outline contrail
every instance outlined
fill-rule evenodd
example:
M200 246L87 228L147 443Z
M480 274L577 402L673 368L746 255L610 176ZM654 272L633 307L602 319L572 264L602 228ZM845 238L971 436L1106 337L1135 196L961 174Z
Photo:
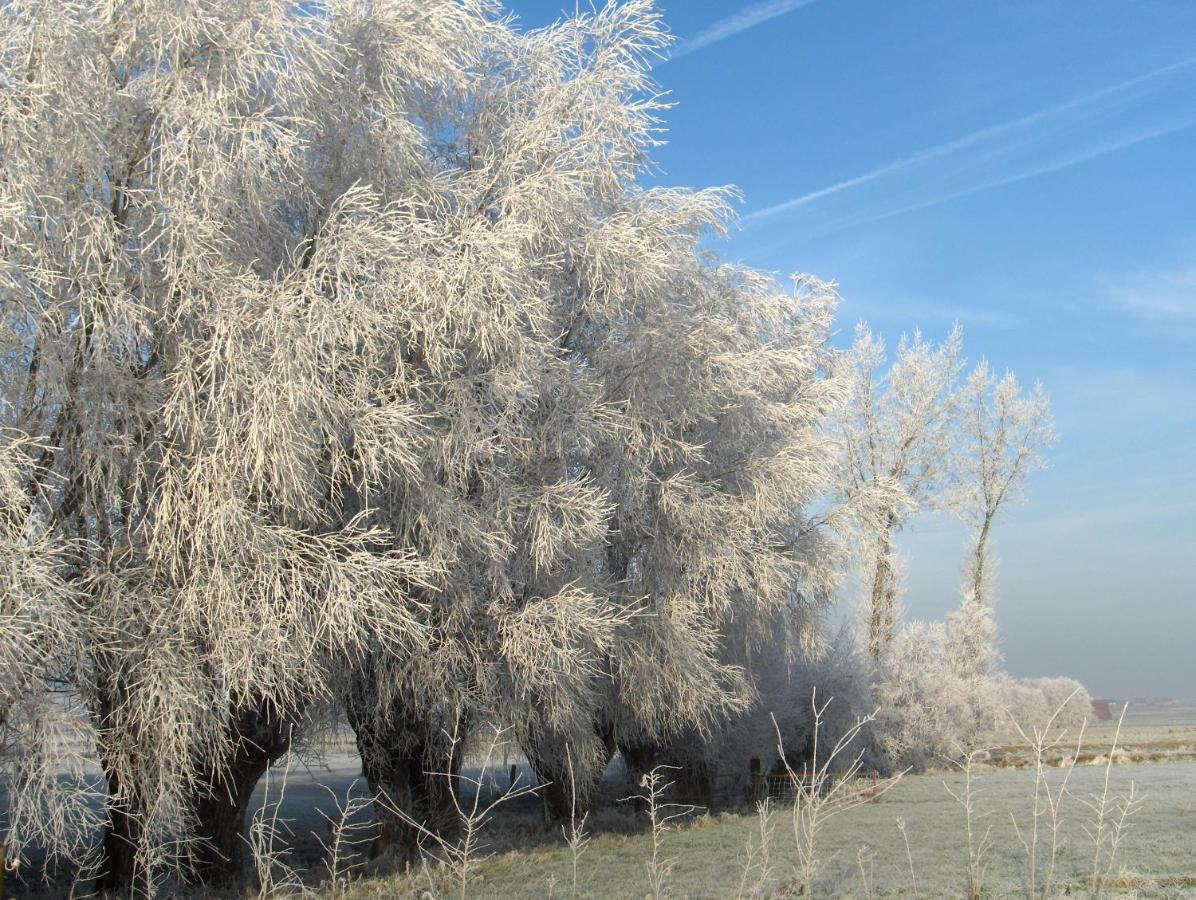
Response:
M855 226L867 224L906 213L935 206L955 199L1062 170L1131 146L1196 126L1196 118L1189 118L1178 122L1142 131L1075 152L1059 159L1020 170L1011 174L897 208L840 220L814 233L818 236L835 233ZM771 242L753 250L749 256L757 256L791 243L791 239Z
M997 137L1058 116L1072 110L1089 106L1099 100L1113 96L1138 85L1196 64L1196 57L1191 57L1072 100L1040 110L1019 118L978 130L959 138L921 150L877 167L860 175L745 215L742 221L747 222L765 218L791 210L821 198L859 186L924 162L942 158Z
M1062 170L1134 145L1187 129L1196 124L1196 117L1157 127L1103 143L1068 155L1052 162L1040 164L1009 175L978 184L874 217L861 220L863 222L924 208L983 191L1007 185Z
M722 41L743 31L810 4L815 0L771 0L751 5L730 16L715 22L692 37L679 43L671 53L667 61L674 60Z

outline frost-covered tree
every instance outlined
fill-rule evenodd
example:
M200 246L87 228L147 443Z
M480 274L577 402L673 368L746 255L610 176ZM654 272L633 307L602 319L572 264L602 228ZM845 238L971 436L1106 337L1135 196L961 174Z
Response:
M727 192L642 188L660 110L645 63L667 40L649 3L635 0L523 35L488 2L158 3L6 5L0 67L0 351L9 518L4 557L30 578L2 596L34 606L3 621L19 638L29 616L67 623L15 654L17 694L48 710L41 671L50 668L86 702L108 793L100 888L149 894L174 866L208 879L236 876L243 814L254 784L314 708L344 703L380 810L437 803L426 777L444 751L440 730L488 714L581 760L606 722L646 735L702 724L745 703L752 689L737 662L765 620L784 609L814 611L835 574L802 510L831 470L818 426L836 392L825 347L833 291L810 279L789 295L761 276L700 257L699 240L728 221ZM21 781L11 783L12 809L33 809Z
M955 421L959 375L961 371L962 332L957 326L938 347L915 332L912 338L902 337L892 362L886 366L885 343L862 324L857 326L854 343L846 358L851 383L847 401L839 414L836 431L841 448L842 471L840 501L871 491L872 516L859 537L862 575L866 584L867 643L870 654L877 659L894 634L898 593L897 572L893 546L894 535L913 513L944 507L957 443Z
M973 724L980 716L974 701L986 698L970 693L958 673L945 623L913 621L900 625L895 631L890 645L876 665L873 677L878 715L874 727L880 751L897 769L912 768L917 770L943 764L963 747L970 749L969 738L986 732Z
M998 512L1007 501L1021 496L1027 474L1043 466L1042 450L1055 440L1049 405L1041 386L1025 396L1011 373L998 381L983 361L959 384L961 336L957 327L937 349L915 334L912 341L903 340L893 363L886 371L883 343L861 325L848 358L852 365L853 387L836 432L842 444L846 475L841 496L852 497L870 485L875 491L870 503L859 505L880 515L866 528L858 551L870 587L865 642L875 661L871 677L880 713L873 729L885 755L897 766L926 767L963 750L979 747L1007 720L1012 706L1022 721L1039 717L1042 725L1051 713L1040 689L1002 674L991 592L990 533ZM950 510L975 529L966 566L962 605L942 623L898 623L891 539L906 517L924 510Z
M560 342L580 381L594 390L603 425L565 454L605 497L612 513L579 579L594 580L618 626L585 695L564 707L585 715L553 722L546 713L562 705L532 702L536 715L517 729L542 774L559 786L567 772L592 787L619 734L624 743L708 723L751 695L735 651L764 619L795 603L811 610L826 599L835 571L803 516L804 505L824 489L830 468L826 443L817 430L839 388L826 372L830 358L825 343L835 293L816 279L800 278L791 293L749 269L718 265L697 252L703 233L723 230L730 216L727 192L639 188L653 141L651 87L638 60L664 40L653 20L612 19L605 12L530 34L523 58L540 61L529 75L518 69L511 92L538 97L577 96L580 87L607 97L602 115L570 141L600 140L598 147L552 157L558 167L578 157L614 167L581 204L559 197L554 204L572 222L555 251L568 262L560 268L559 296L569 299ZM544 109L529 106L535 127L543 128ZM552 99L548 111L573 110L563 99ZM548 683L533 686L530 697L554 688Z
M977 710L973 730L981 734L987 727L997 703L992 699L994 678L1000 661L991 587L993 575L989 547L992 524L1004 503L1021 498L1027 475L1046 464L1041 452L1055 440L1049 401L1040 384L1028 395L1023 395L1012 372L997 381L984 360L967 377L961 392L960 443L952 501L953 510L966 524L975 529L965 570L962 605L948 617L951 652L972 708Z
M1016 733L1017 727L1028 733L1045 728L1050 721L1055 729L1068 731L1074 738L1079 728L1090 718L1092 711L1091 697L1085 688L1075 679L1063 677L1017 678L1002 674L993 679L990 685L992 701L998 712L998 726L1007 734Z
M705 273L696 266L654 311L647 307L617 345L607 349L608 399L624 418L624 434L602 462L615 506L605 560L620 602L637 613L619 633L624 645L650 648L650 653L615 653L618 708L632 713L619 729L629 739L639 730L664 733L681 726L708 724L751 698L742 668L748 655L782 614L807 639L836 583L836 570L822 534L805 517L806 508L827 486L831 459L818 430L839 386L820 374L830 358L825 343L833 294L820 282L804 279L789 296L753 274L728 268Z
M1042 452L1057 440L1049 400L1041 384L1036 384L1032 392L1024 395L1015 376L1009 371L998 381L985 361L981 361L969 375L961 392L961 446L953 507L962 520L975 530L966 571L965 602L991 606L989 583L991 576L989 541L993 523L1002 505L1022 499L1026 477L1047 465Z
M997 381L983 361L970 374L959 392L958 449L950 459L949 480L939 483L946 499L939 501L976 529L967 563L962 605L941 624L905 626L890 659L881 660L878 677L883 733L894 758L919 766L959 750L978 747L1013 716L1019 723L1041 726L1067 698L1055 691L1048 702L1039 685L1012 679L1001 672L996 625L990 588L989 538L996 515L1006 501L1020 497L1027 474L1045 465L1040 452L1055 439L1048 400L1040 385L1028 396L1023 395L1012 373ZM1074 709L1068 711L1069 720L1077 720Z
M244 792L234 761L261 745L259 730L297 717L327 686L340 661L375 652L430 660L428 677L449 680L428 648L437 632L424 596L440 588L462 544L475 559L506 558L506 534L476 510L518 510L496 495L482 504L490 459L525 436L496 427L535 403L550 372L565 373L539 281L525 275L540 238L524 219L503 220L486 170L446 171L446 143L497 25L487 4L328 4L318 8L263 2L13 5L5 7L0 100L0 235L5 427L28 457L23 504L59 551L55 576L73 585L85 656L70 673L88 703L109 794L100 887L147 892L178 851L203 853L230 821L205 822L203 798ZM571 512L591 495L569 496Z
M84 635L74 609L78 599L73 586L62 578L62 570L68 547L58 541L29 501L28 489L33 455L41 450L27 438L7 432L0 436L0 796L7 801L0 811L0 866L17 868L32 844L79 863L93 819L82 777L81 760L76 749L81 740L76 697L70 693L70 673L82 653Z
M618 631L609 669L614 691L599 734L611 730L624 754L641 764L670 758L670 745L695 743L730 714L742 712L755 700L750 665L752 651L777 638L775 627L782 619L807 648L838 579L834 538L806 517L811 502L825 493L833 467L830 446L818 430L841 391L838 381L825 375L831 356L825 342L835 293L816 279L798 278L793 294L783 293L769 280L733 267L705 269L690 252L674 284L639 305L636 316L592 352L595 364L606 375L606 399L621 420L616 436L592 458L615 506L604 561L613 601L629 615Z

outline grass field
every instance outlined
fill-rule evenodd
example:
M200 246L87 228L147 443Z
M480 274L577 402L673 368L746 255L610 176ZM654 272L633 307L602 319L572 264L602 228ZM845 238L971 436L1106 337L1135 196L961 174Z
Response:
M967 857L963 814L943 784L960 789L963 776L922 775L905 778L878 801L852 809L831 820L819 840L820 871L815 884L817 896L963 897ZM1125 790L1132 780L1144 802L1123 839L1115 869L1125 894L1146 897L1196 896L1196 763L1146 763L1114 766L1112 773L1113 790ZM701 816L665 836L664 856L675 860L669 886L674 897L734 897L740 892L748 837L758 846L760 821L752 815ZM1025 896L1026 852L1016 835L1011 816L1018 817L1024 832L1031 817L1033 781L1032 770L984 768L975 780L982 830L990 827L993 844L987 867L988 896ZM487 899L572 896L572 856L560 841L535 848L498 854L480 866L468 895ZM641 898L650 894L645 864L651 853L651 835L640 833L597 833L579 861L578 895L596 898ZM1076 798L1063 800L1058 877L1062 890L1079 893L1092 867L1092 842L1083 829L1093 816ZM763 896L784 896L793 877L794 849L789 817L780 810L773 820L769 877L763 879ZM354 900L420 893L430 885L426 879L396 878L358 881L346 894ZM1087 764L1074 769L1068 790L1082 798L1101 791L1105 767ZM897 821L904 821L910 844L908 859ZM1057 786L1063 771L1050 772L1050 783ZM1039 847L1044 871L1048 846Z
M1196 761L1196 721L1179 723L1128 722L1122 726L1117 743L1116 755L1119 762L1167 762ZM1117 732L1116 723L1100 723L1086 727L1080 762L1089 762L1110 752ZM993 765L1022 766L1028 761L1028 750L1018 734L1009 734L993 749ZM1056 760L1075 749L1061 746L1051 756Z
M964 814L946 789L960 790L962 775L938 773L905 777L875 803L866 803L831 819L819 836L815 897L963 897L968 859ZM1196 897L1196 715L1160 717L1140 714L1123 727L1110 771L1111 792L1124 793L1132 785L1142 801L1117 852L1118 895L1148 897ZM336 818L338 799L357 798L357 837L369 836L367 794L351 744L327 746L319 764L272 771L268 784L259 785L257 807L273 808L285 779L285 792L278 810L284 863L300 872L308 889L324 897L375 898L460 895L439 874L398 875L360 870L352 881L335 892L321 882L322 848L330 839L327 816ZM779 808L773 814L767 865L757 864L744 883L745 847L760 847L760 818L748 813L696 815L665 835L661 859L671 862L668 890L674 897L792 896L796 858L790 816ZM483 836L491 857L478 864L466 895L478 898L556 898L573 896L573 857L558 829L546 829L537 798L525 798L501 809ZM988 829L993 843L987 858L984 897L1026 896L1027 854L1013 826L1015 816L1024 832L1032 819L1034 770L1025 766L1031 755L1010 736L974 776L979 835ZM643 812L617 800L630 790L615 778L604 787L603 801L590 824L590 841L577 865L577 896L595 898L640 898L651 895L646 864L651 855L652 837ZM1116 727L1107 723L1089 727L1061 809L1058 892L1086 896L1085 880L1092 870L1093 844L1085 830L1093 815L1081 802L1101 790ZM1059 766L1066 749L1050 754L1049 784L1056 787L1067 771ZM17 896L61 896L61 892L10 883L7 888ZM1049 853L1049 834L1040 837L1040 882ZM495 765L497 786L504 786L507 760ZM910 854L898 827L904 821Z
M964 813L946 788L959 793L964 780L961 774L940 773L905 777L877 802L864 804L831 819L819 837L815 895L845 897L964 897L968 855ZM1111 793L1124 794L1132 785L1141 802L1116 853L1114 894L1145 897L1196 897L1196 709L1138 710L1126 717L1109 772ZM760 865L760 819L750 814L698 815L665 835L662 858L672 862L668 892L679 897L785 896L793 891L796 858L791 817L781 808L772 817L768 864ZM1026 897L1027 852L1014 825L1015 816L1025 838L1033 817L1034 770L1025 766L1033 757L1016 735L1009 735L975 775L977 838L986 831L992 839L985 866L985 897ZM544 829L536 803L525 801L498 815L487 838L494 855L479 865L467 896L488 898L573 897L573 855L558 832ZM644 815L607 788L604 807L592 821L591 839L577 865L577 896L596 898L639 898L651 895L647 867L653 840ZM1115 722L1089 725L1061 807L1056 893L1086 895L1087 879L1093 869L1092 812L1082 803L1103 791L1108 755L1117 732ZM429 874L358 879L344 895L352 899L449 894L447 883ZM1049 754L1048 783L1056 790L1067 771L1060 764L1075 749L1062 746ZM1038 880L1041 885L1049 857L1050 834L1040 833ZM744 879L748 839L757 850L755 869ZM1048 827L1049 815L1039 818L1040 830ZM898 827L904 821L909 850Z

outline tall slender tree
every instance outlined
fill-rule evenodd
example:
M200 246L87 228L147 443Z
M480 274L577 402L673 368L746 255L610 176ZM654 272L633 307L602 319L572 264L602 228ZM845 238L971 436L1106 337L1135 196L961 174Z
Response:
M887 367L884 342L861 323L846 361L852 375L848 401L842 408L835 431L841 448L842 477L841 501L869 491L872 514L859 536L866 600L868 652L878 659L894 632L899 579L893 547L894 536L913 513L943 506L954 465L958 381L961 370L962 331L957 325L937 347L917 333L900 339L895 357Z
M955 512L973 531L967 563L961 609L952 618L959 659L972 670L986 677L997 661L992 589L993 569L990 547L991 529L1001 508L1022 498L1027 477L1047 464L1042 453L1057 440L1048 397L1040 384L1025 394L1011 371L998 380L984 360L971 371L962 389L960 431L961 449L952 501Z

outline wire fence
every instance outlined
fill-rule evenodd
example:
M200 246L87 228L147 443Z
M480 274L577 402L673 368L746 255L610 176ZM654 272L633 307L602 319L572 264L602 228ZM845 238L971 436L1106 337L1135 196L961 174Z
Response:
M837 791L841 797L853 796L866 797L869 802L878 802L880 774L876 771L848 771L844 772L829 772L819 775L802 773L765 775L753 773L751 795L753 802L767 799L785 803L794 803L799 796L824 798Z

